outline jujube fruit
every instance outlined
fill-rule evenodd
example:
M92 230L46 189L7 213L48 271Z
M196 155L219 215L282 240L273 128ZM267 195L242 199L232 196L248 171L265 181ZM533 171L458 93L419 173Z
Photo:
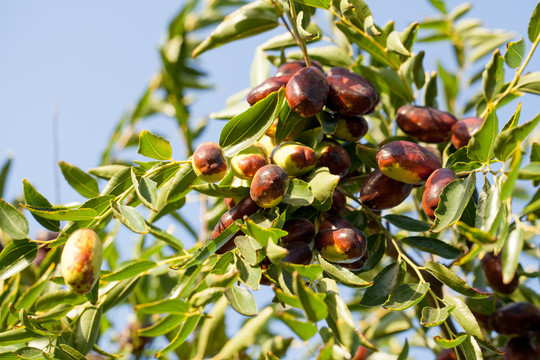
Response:
M282 228L283 230L288 232L289 234L281 238L281 244L284 246L292 243L299 242L303 242L307 244L311 243L315 235L315 228L312 222L306 219L299 218L297 219L290 219L285 222Z
M331 229L322 230L318 232L315 237L315 247L324 259L331 262L340 263L351 263L357 261L366 253L367 247L367 240L364 234L359 229L344 228L335 230Z
M346 208L347 200L345 195L342 190L341 190L337 187L336 187L333 192L332 197L332 202L331 207L328 211L329 213L338 214L338 215L344 212L345 208Z
M287 191L289 183L289 177L285 170L276 165L270 164L259 169L253 178L250 190L250 196L257 205L264 208L270 208L279 204L284 197Z
M516 270L516 272L512 280L506 285L503 281L502 266L502 262L500 254L495 256L493 253L488 253L481 259L481 264L483 272L490 286L496 291L503 294L507 295L512 293L518 288L519 284L519 277Z
M334 116L334 118L337 122L335 132L331 135L336 139L349 142L356 142L366 134L368 130L368 126L367 122L364 117L360 116L344 116L339 114Z
M263 146L258 142L245 149L231 159L231 167L235 175L239 178L246 180L250 180L254 177L256 172L262 167L269 164L269 159Z
M357 271L361 270L367 261L368 259L368 252L366 249L366 253L359 259L351 263L340 263L339 265L349 270L353 271Z
M429 218L434 219L435 217L435 211L440 201L440 196L445 186L458 178L455 174L451 169L445 168L441 168L434 171L426 181L425 188L422 197L422 203L423 209L425 213Z
M297 72L303 68L307 65L305 61L301 60L297 61L295 61L282 64L277 70L274 76L294 75ZM316 67L322 71L323 70L322 66L318 61L312 60L310 62L311 66L312 66Z
M272 162L285 170L289 176L294 177L306 174L315 168L317 161L317 157L314 150L300 143L289 142L285 142L274 148L272 155Z
M312 260L312 252L309 246L304 242L295 242L287 244L283 247L288 250L288 254L281 261L284 262L302 265L309 265Z
M328 167L331 174L340 176L341 177L345 176L348 172L351 165L350 157L344 147L334 140L323 140L315 149L318 159L318 166L323 167Z
M326 78L322 71L315 67L307 67L299 70L293 75L287 84L285 93L286 99L290 108L301 116L306 117L314 116L321 111L325 104L328 93L328 86Z
M243 198L230 197L232 198L224 198L223 200L226 207L229 210L238 204L242 199Z
M454 349L446 349L437 354L436 359L437 360L457 360L457 356Z
M228 169L227 160L221 147L217 144L213 142L205 142L197 147L192 157L192 163L193 169L197 176L203 181L210 183L220 181L226 174Z
M392 141L382 146L377 153L376 158L379 168L384 175L391 178L405 183L414 184L424 181L437 169L442 167L441 161L429 150L422 146L412 142L404 141Z
M363 205L374 210L382 210L392 208L402 203L409 195L413 189L413 185L409 184L387 177L378 169L377 169L370 174L369 174L360 191L360 200Z
M361 345L359 346L358 347L356 353L355 353L353 358L350 360L364 360L368 357L369 353L369 350L365 347Z
M451 141L455 148L458 149L462 147L467 146L470 140L474 134L478 132L482 125L484 120L482 118L474 117L469 117L461 120L455 123L452 129Z
M271 93L278 91L281 87L285 87L290 79L292 75L286 75L284 76L278 76L272 77L267 79L263 82L249 91L246 99L248 103L252 106L259 101L267 97Z
M398 126L408 135L423 142L432 143L441 143L449 139L451 135L452 129L457 120L454 116L449 113L426 106L405 105L398 109L396 121Z
M329 90L326 106L330 109L343 115L350 116L360 115L370 113L376 105L379 99L377 92L373 86L364 78L357 74L350 72L345 69L338 70L334 68L327 74L327 78Z
M536 332L540 331L540 310L532 304L525 302L518 302L509 304L496 310L491 317L491 323L493 330L502 335L527 336L529 332Z
M510 338L505 345L503 349L505 355L501 358L504 360L537 360L538 358L536 352L532 346L529 338L525 337L517 337L515 338Z
M102 263L102 246L101 241L96 233L90 229L79 229L70 235L64 246L61 256L61 272L66 284L76 293L83 295L89 292L98 280Z
M339 215L323 213L322 217L322 221L319 225L318 230L320 231L330 229L340 229L344 228L357 229L352 223L345 218Z

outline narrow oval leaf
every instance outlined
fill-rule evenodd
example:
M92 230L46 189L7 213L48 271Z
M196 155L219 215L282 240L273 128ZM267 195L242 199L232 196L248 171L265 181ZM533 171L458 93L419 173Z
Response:
M433 338L437 344L446 349L449 349L454 348L464 342L468 335L467 333L459 333L455 338L451 339L447 339L443 338L438 335L434 336L434 338Z
M519 147L518 144L524 141L527 136L535 129L540 121L540 114L539 114L530 121L522 125L505 130L500 133L495 140L494 145L494 153L497 158L505 162Z
M25 200L28 205L30 205L42 208L52 208L52 204L41 194L25 179L23 181L23 187ZM46 219L34 214L32 214L37 221L46 228L51 231L55 231L56 232L60 230L60 222L57 220L52 220Z
M27 237L29 231L29 227L27 219L16 209L11 205L4 200L0 198L0 229L6 233L10 237L15 240L24 239Z
M177 315L179 314L171 314L165 316L151 326L147 327L137 330L137 334L141 336L154 337L166 334L171 331L178 327L179 324L186 319L186 314Z
M359 277L349 270L337 264L333 264L328 262L322 258L319 254L318 260L321 265L323 270L329 275L337 281L342 284L351 287L362 288L370 286L374 283L372 282L368 282L363 279Z
M525 233L523 227L518 227L510 233L505 243L502 253L502 265L503 283L508 284L513 280L514 276L519 264L519 257L522 251L524 244L524 237Z
M66 354L72 359L77 360L86 360L86 357L78 351L70 346L66 344L59 344L58 347Z
M165 314L163 313L172 314L184 314L188 312L191 306L186 302L182 300L178 299L166 299L149 303L136 305L134 308L138 313L145 314Z
M20 272L31 264L37 254L38 248L37 244L35 242L31 242L27 240L14 240L7 245L0 253L0 280L6 279Z
M281 313L276 317L283 322L296 334L304 341L308 341L310 339L315 335L317 331L317 327L313 323L300 321L295 318L291 315L287 313Z
M401 311L413 306L422 300L426 294L429 288L429 283L425 283L421 284L403 284L398 286L392 290L388 299L383 305L384 308L388 310Z
M0 333L0 346L6 346L16 344L24 343L29 341L38 339L44 336L37 334L30 331L25 328L18 328L16 329L10 330Z
M494 51L492 58L488 63L482 75L483 83L484 97L489 101L495 97L500 91L504 82L504 62L499 50L498 49Z
M510 42L506 45L507 50L504 56L504 58L509 67L516 68L520 66L523 60L524 55L525 51L525 43L522 37L519 41L514 42Z
M336 175L332 175L326 167L322 167L316 169L307 175L306 179L312 190L314 198L312 206L321 211L328 211L332 204L332 196L340 178Z
M494 108L490 107L480 130L472 136L467 147L467 154L469 158L474 161L478 161L483 163L487 163L493 154L494 143L496 138L498 135L498 119Z
M420 321L421 326L432 327L437 326L443 323L447 319L454 307L452 306L447 306L440 308L424 307L422 310L422 315Z
M309 184L302 180L294 178L290 181L288 189L283 201L285 203L295 207L306 206L310 205L314 200L314 195Z
M424 222L411 218L407 216L395 214L389 214L382 217L392 224L400 228L408 231L419 232L424 232L429 230L431 226Z
M528 33L529 39L531 42L535 42L537 39L540 33L540 3L534 8L533 12L529 21L528 29Z
M258 314L258 309L253 294L248 290L242 287L235 285L225 290L225 296L229 302L232 308L242 315L249 316L254 316Z
M387 40L387 45L388 49L402 55L410 57L411 55L407 48L404 46L400 39L399 33L397 31L393 31L388 35Z
M460 299L454 296L444 296L443 302L449 306L455 306L451 314L452 316L468 334L477 338L485 341L485 337L480 328L475 317L465 303Z
M114 201L111 201L111 208L116 218L129 229L137 233L143 234L148 233L148 229L146 225L145 221L141 214L134 208L129 206L125 206L118 203Z
M109 282L123 280L144 273L144 272L157 266L157 265L154 261L146 260L137 260L132 263L127 265L116 271L102 276L101 280Z
M43 218L53 220L69 221L73 221L90 220L97 216L97 212L93 209L80 207L75 209L55 207L51 208L44 208L27 205L20 205L31 212L32 214L37 215Z
M400 241L405 243L411 246L426 252L436 255L440 256L447 259L454 259L461 256L462 252L457 248L442 241L435 238L426 237L418 236L412 236L401 239Z
M427 262L425 265L425 269L429 271L429 272L443 283L455 291L463 295L474 298L484 298L488 297L491 293L480 292L470 287L466 282L458 276L452 271L443 265L433 262Z
M191 186L191 189L203 194L214 197L220 197L224 198L231 197L243 197L248 196L250 192L250 188L245 186L239 186L235 187L231 186L220 186L217 184L209 183L204 184L196 185Z
M183 199L186 195L191 190L190 186L197 180L197 176L194 171L191 164L183 166L176 174L172 180L172 182L166 196L166 203L173 203Z
M172 351L184 343L187 338L194 330L202 316L201 314L197 314L187 318L180 328L175 336L167 346L156 353L156 357L161 357L171 351Z
M172 155L172 150L169 141L162 137L151 133L144 129L139 136L139 147L137 152L142 155L153 159L162 160L170 160Z
M430 231L435 232L440 232L458 221L463 213L475 189L476 177L474 172L467 177L468 178L455 180L445 186L440 196L440 201L435 211L435 215L436 217Z
M64 161L60 161L59 164L61 170L64 177L71 187L83 196L87 198L91 198L99 196L99 191L98 184L95 178L85 172L79 168Z
M121 194L125 191L132 186L131 175L131 167L125 167L116 173L108 182L105 186L100 195L112 195L117 196Z
M296 0L296 2L306 5L314 7L322 8L323 9L327 9L330 7L331 1L329 0Z
M154 181L144 177L137 178L132 168L131 176L133 184L135 188L135 191L138 197L145 206L152 210L157 212L156 205L157 207L157 183Z
M540 72L531 72L533 73L528 73L520 77L516 85L519 90L535 94L540 94Z
M325 318L328 314L327 307L325 303L317 294L310 290L308 286L304 282L297 271L293 275L293 287L294 291L297 296L308 319L313 322L316 322Z
M406 265L394 262L388 265L376 275L373 281L373 285L366 290L360 304L366 306L376 306L381 305L386 302L390 294L395 287L402 283L405 274L404 267Z
M8 157L4 164L3 165L0 171L0 198L2 197L4 193L4 189L7 176L11 167L12 161L13 161L11 157Z
M84 309L80 316L79 321L79 326L76 327L77 334L76 335L76 347L81 353L86 354L91 350L95 343L100 332L100 324L102 312L102 307L97 307L91 306Z

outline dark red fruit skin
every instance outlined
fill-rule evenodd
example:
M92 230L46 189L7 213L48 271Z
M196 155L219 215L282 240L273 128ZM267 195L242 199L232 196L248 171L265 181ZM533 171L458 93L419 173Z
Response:
M242 199L240 198L224 198L223 200L225 205L227 208L229 210L238 204Z
M341 264L339 265L352 271L357 271L361 270L368 259L368 252L366 249L366 252L361 258L354 262L350 263L339 263Z
M220 146L218 144L211 142L205 142L197 147L197 148L193 154L192 163L202 175L211 177L213 175L220 173L226 172L228 168L227 161Z
M326 73L327 77L332 76L341 76L346 77L354 81L362 84L367 87L372 89L372 95L374 96L373 100L373 104L371 108L367 110L366 114L371 113L379 102L380 100L379 94L373 84L366 79L366 78L347 69L339 67L333 67Z
M332 203L331 207L328 212L332 214L334 214L338 215L343 213L346 207L346 204L347 200L345 195L342 190L341 190L337 187L336 187L332 195Z
M233 170L238 177L243 178L252 179L258 170L269 163L267 157L261 154L250 154L246 156L243 156L237 160L233 157L232 164L236 164L236 169L233 165ZM239 170L239 173L235 172Z
M441 143L449 139L452 132L452 128L457 121L455 117L449 113L432 108L424 106L405 105L398 109L396 121L399 127L407 134L421 141L429 143Z
M317 145L316 151L318 158L318 167L328 167L331 174L340 176L341 178L345 176L349 170L351 163L350 158L347 152L344 147L337 142L332 140L326 140Z
M367 178L363 184L360 193L360 200L363 205L373 210L382 210L392 208L402 203L409 195L413 189L413 185L404 183L390 178L386 176L378 169L375 169Z
M312 260L312 252L309 246L304 242L292 242L283 247L288 250L288 254L281 261L284 262L302 265L309 265Z
M259 101L265 98L271 93L278 91L281 87L285 87L289 81L292 75L286 75L284 76L276 76L269 78L257 86L250 90L248 94L246 99L248 103L252 106Z
M373 87L366 84L367 80L363 79L363 81L359 79L359 75L351 73L346 75L340 75L334 72L327 76L329 91L326 106L330 109L346 116L351 116L367 114L373 110L378 101L378 95L376 91Z
M502 278L502 262L500 254L495 256L493 253L488 253L482 258L481 263L482 269L487 280L491 287L496 291L503 294L508 295L514 292L518 288L519 284L519 277L516 270L514 277L510 283L504 285Z
M315 228L312 222L306 219L301 218L297 219L292 219L285 221L282 229L289 234L281 238L281 244L285 246L292 243L301 242L308 244L312 241L315 235Z
M436 356L436 360L456 360L457 358L456 354L454 350L455 349L446 349L442 351Z
M250 191L250 196L256 204L262 207L272 207L280 203L288 188L289 178L285 170L276 165L270 164L259 169L252 180Z
M334 230L330 229L320 231L316 234L314 242L315 246L323 258L328 261L338 263L351 263L360 259L367 252L367 240L364 234L359 229L345 228L344 228Z
M402 182L413 184L426 180L435 170L442 167L441 161L434 153L422 146L412 142L406 141L392 141L382 146L377 153L376 158L379 167L382 173L389 177Z
M357 350L354 356L351 360L364 360L368 357L369 353L369 350L365 347L360 345Z
M337 123L336 129L332 137L341 140L351 142L357 141L361 138L366 135L369 129L367 122L363 116L345 116L338 114L334 114L334 119Z
M298 71L306 67L306 62L302 60L300 61L289 62L282 65L278 68L276 74L274 75L275 77L280 76L289 75L293 75ZM322 71L323 70L322 66L318 61L312 60L310 62L311 66L313 66L321 70Z
M435 219L435 210L438 205L440 200L440 196L445 186L452 181L457 179L456 175L451 169L445 168L441 168L434 171L427 180L425 186L422 198L422 203L423 209L426 215L431 219Z
M458 149L467 145L473 135L480 129L482 125L484 120L481 118L473 117L468 118L456 122L452 128L452 132L451 139L452 143L456 149Z
M339 229L347 228L354 229L358 229L354 225L345 218L339 215L329 214L323 213L323 219L319 226L318 230L320 231L330 229L334 230Z
M519 302L517 303L512 303L496 310L491 318L491 326L493 330L502 335L526 336L531 332L540 332L540 310L532 304L525 302Z
M219 221L214 228L210 236L209 241L215 238L220 234L236 220L242 219L245 216L249 216L255 213L259 208L253 200L248 196L241 200L238 204L222 215ZM243 234L240 230L224 245L215 253L222 254L235 248L234 238Z
M312 66L310 67L302 68L293 75L287 84L285 92L286 99L290 108L301 116L306 117L314 116L321 111L325 104L328 94L328 86L326 78L323 72L317 68Z
M518 337L509 339L505 346L503 350L506 354L501 358L504 360L538 360L536 352L532 346L529 338L525 337Z

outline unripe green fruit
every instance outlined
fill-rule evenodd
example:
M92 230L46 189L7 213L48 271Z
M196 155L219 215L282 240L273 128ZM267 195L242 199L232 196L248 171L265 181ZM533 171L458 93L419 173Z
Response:
M413 184L419 183L426 180L435 170L442 167L441 161L435 154L426 148L413 142L405 141L392 141L382 146L377 153L376 158L379 167L381 171L385 176L404 183Z
M253 179L250 190L251 199L259 206L265 208L270 208L279 204L283 199L288 189L289 182L289 178L285 170L276 165L271 164L265 166L258 170Z
M338 230L328 229L319 231L315 237L315 247L324 259L331 262L340 263L353 263L360 259L367 252L367 240L365 236L360 230L348 228L336 229Z
M70 236L64 246L61 257L61 272L66 284L75 292L82 295L88 293L98 280L102 261L102 245L98 236L93 230L87 229L79 229Z
M336 130L331 136L339 140L350 142L356 142L366 134L368 130L368 126L367 122L364 117L360 116L343 116L338 114L338 115L334 117L337 121Z
M304 175L314 169L317 163L317 157L314 151L310 148L299 143L290 142L286 142L273 149L272 162L285 170L289 176L294 177Z
M246 180L250 180L254 177L256 172L262 167L270 163L264 147L260 143L256 142L256 143L247 148L231 159L231 167L235 175L239 178Z
M228 167L226 158L222 149L218 144L211 142L205 142L196 149L192 157L192 163L193 169L197 176L203 181L210 183L221 181L227 173Z

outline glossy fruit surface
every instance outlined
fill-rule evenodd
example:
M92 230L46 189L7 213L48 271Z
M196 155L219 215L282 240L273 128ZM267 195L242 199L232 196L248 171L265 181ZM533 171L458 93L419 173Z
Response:
M375 169L367 178L363 184L360 193L360 200L364 206L374 210L382 210L392 208L402 203L409 195L413 189L413 185L401 182L390 178L386 176L378 169Z
M102 246L101 241L98 236L93 230L87 229L80 229L71 234L64 246L61 257L61 272L66 284L76 293L81 294L87 294L98 280L102 263Z
M319 231L329 229L340 229L344 228L357 229L354 225L345 218L339 215L323 213L322 217L322 221L319 225Z
M519 302L517 303L512 303L496 310L491 318L491 323L493 330L502 335L522 336L526 336L531 332L540 332L540 310L532 304L525 302Z
M290 108L301 116L306 117L314 116L321 111L325 104L328 93L328 86L326 78L322 71L315 67L307 67L299 70L293 75L287 84L285 93L286 99Z
M354 356L351 360L364 360L368 357L369 353L369 350L365 347L361 345L360 345L357 350Z
M282 259L282 262L286 262L296 264L305 265L309 265L312 260L312 252L309 246L304 242L295 242L287 244L283 247L288 250L288 254Z
M337 122L335 132L331 135L336 139L349 142L356 142L366 134L368 130L368 126L367 122L364 117L360 116L350 116L336 115L334 117Z
M432 143L440 143L449 139L451 135L452 129L457 120L454 116L449 113L425 106L403 105L398 111L396 121L399 127L408 135L423 142Z
M193 169L197 176L203 181L210 183L220 181L227 174L228 167L226 158L222 149L219 145L213 142L205 142L197 147L192 157L192 163Z
M342 115L351 116L366 114L372 111L376 105L379 99L377 92L373 86L364 78L345 69L339 69L333 68L327 75L329 90L326 106L330 109L337 112Z
M510 283L506 284L503 282L502 267L502 262L500 254L495 256L493 253L488 253L482 258L481 263L482 269L487 280L491 287L496 291L503 294L508 295L514 292L518 288L519 284L519 277L516 272L513 278Z
M282 229L289 234L281 238L281 244L284 246L292 243L299 242L303 242L307 244L311 243L315 235L315 228L312 222L306 219L300 218L296 219L290 219L285 222Z
M352 271L358 271L362 269L368 259L368 252L366 249L366 253L359 259L351 263L340 263L340 266Z
M347 199L345 195L342 190L337 187L336 187L332 195L332 203L331 207L328 212L333 214L337 214L338 215L344 212L347 203Z
M263 146L258 142L245 149L231 159L231 167L234 173L239 179L250 180L254 177L256 172L262 167L269 164L269 159Z
M470 118L466 118L459 121L453 126L452 131L451 140L453 145L458 149L467 145L474 134L478 132L481 127L483 123L483 118L471 117Z
M505 345L504 350L505 354L502 359L505 360L538 360L536 352L532 346L529 337L517 337L515 338L510 338Z
M281 65L277 70L276 74L274 76L294 75L296 72L306 67L306 62L302 60L299 61L289 62ZM323 70L322 66L318 61L312 60L310 62L312 66L316 67L322 71Z
M392 141L382 146L377 153L376 158L379 168L384 175L391 178L405 183L414 184L421 182L427 179L434 171L442 166L441 161L429 150L422 146L412 142L404 141Z
M277 76L266 79L265 81L252 89L250 91L247 95L246 101L252 106L259 101L265 98L271 93L278 91L281 87L285 87L290 79L292 75L287 75L283 76Z
M423 209L426 214L429 218L434 219L435 217L435 210L438 205L440 200L440 196L445 186L452 181L458 179L454 172L450 169L446 168L441 168L434 171L427 180L425 186L422 198L422 203Z
M344 147L337 142L332 140L324 140L315 149L318 159L318 167L328 167L331 174L342 177L346 175L351 165L350 157Z
M250 190L250 195L254 202L260 207L269 208L276 206L282 201L287 191L289 183L289 177L285 170L276 165L271 164L263 167L258 170L253 179Z
M289 176L295 177L303 175L314 169L317 163L317 157L314 150L300 143L289 142L285 142L273 149L272 156L272 162L285 170Z
M364 234L357 229L345 228L333 230L331 229L321 230L315 235L315 247L324 259L331 262L342 263L352 263L358 260L366 253L367 247L367 240Z

